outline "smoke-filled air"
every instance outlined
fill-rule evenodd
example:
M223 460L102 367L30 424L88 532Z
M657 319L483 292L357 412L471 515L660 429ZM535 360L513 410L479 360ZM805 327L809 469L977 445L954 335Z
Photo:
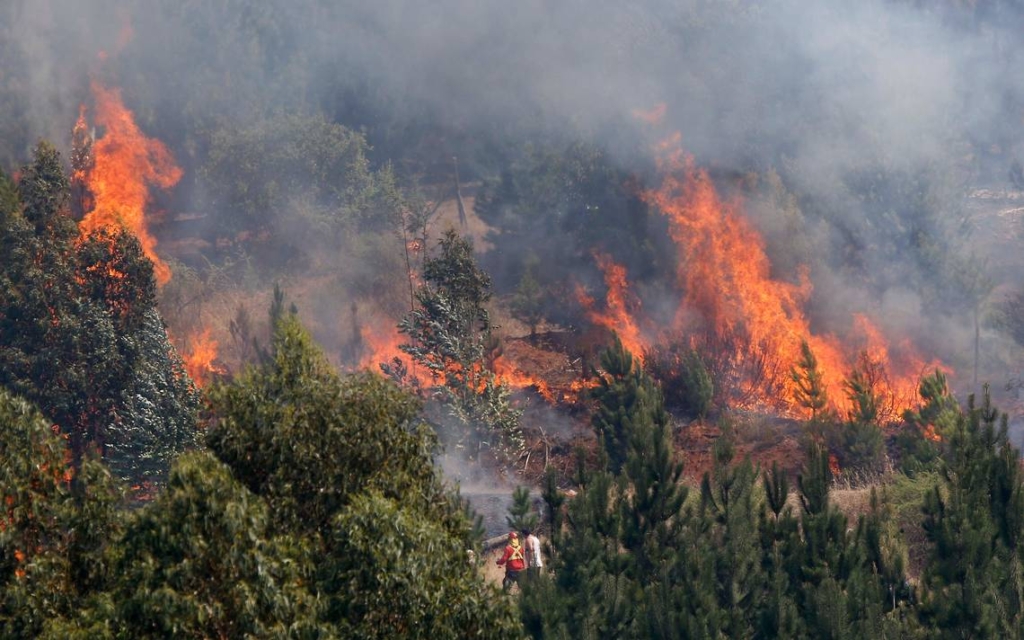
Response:
M539 637L903 637L1020 636L1024 631L1018 540L1024 505L1018 447L1024 437L1024 5L1020 1L598 0L376 0L8 0L0 4L0 426L0 590L0 637L141 636ZM445 548L418 564L419 549Z

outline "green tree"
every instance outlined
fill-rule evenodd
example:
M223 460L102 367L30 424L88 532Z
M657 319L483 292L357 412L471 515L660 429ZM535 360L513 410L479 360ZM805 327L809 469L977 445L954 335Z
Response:
M623 637L637 615L634 584L627 574L628 558L620 548L620 511L616 508L614 477L603 470L584 471L579 479L583 481L580 493L567 504L565 510L565 529L551 539L555 551L549 555L549 570L541 575L521 597L521 614L535 637L593 638Z
M992 407L987 387L979 406L971 396L966 412L961 413L952 429L945 430L946 453L940 466L942 483L926 496L923 527L933 547L922 577L922 602L919 612L922 622L930 628L940 630L943 637L962 637L975 634L994 637L1019 637L1024 626L1024 590L1020 577L1024 572L1020 556L1021 526L1024 522L1024 498L1018 452L1010 443L1007 434L1007 417Z
M69 436L74 465L78 466L90 450L96 450L123 477L135 483L160 477L174 455L194 444L198 394L186 375L155 310L155 283L151 264L135 239L125 232L96 232L82 239L67 210L68 184L58 152L43 142L37 148L34 161L25 168L18 186L21 208L11 209L9 190L1 220L0 242L7 253L0 267L0 343L0 384L32 401Z
M515 317L529 326L531 344L536 342L537 327L543 319L545 298L542 288L536 277L535 272L539 264L539 259L533 253L525 262L522 275L511 300L510 308Z
M670 421L657 386L633 363L632 356L617 339L601 356L606 368L605 393L597 397L608 410L603 413L609 433L614 433L603 459L608 460L619 446L623 460L617 468L609 461L606 469L591 471L581 467L579 474L580 494L568 503L564 531L553 530L550 558L554 580L545 577L523 597L522 615L535 637L643 637L678 628L676 588L678 550L686 547L683 531L691 520L682 511L689 490L681 483L682 465L677 459L671 442ZM545 493L549 509L554 512L562 507L549 488ZM618 373L617 382L629 381L621 385L607 384L613 372Z
M373 490L359 493L333 522L332 551L323 565L321 586L328 597L328 618L336 623L340 637L385 639L399 637L457 639L470 637L519 638L521 633L510 607L467 566L465 546L421 510Z
M852 407L847 423L836 426L829 441L830 448L834 451L843 469L875 471L881 464L884 453L884 440L878 422L881 399L868 375L860 369L854 371L845 383L848 397Z
M399 330L410 340L399 347L433 375L435 385L428 390L433 399L438 400L456 423L448 435L453 443L464 446L470 433L490 443L504 457L508 458L522 450L524 441L519 427L520 412L510 404L508 390L486 366L486 356L492 328L485 304L490 300L490 277L476 265L471 241L462 238L453 230L448 230L439 242L440 254L424 263L424 283L416 292L417 307L399 323Z
M917 411L909 409L904 412L904 427L897 433L896 442L900 452L900 469L906 474L912 476L917 473L931 468L937 464L941 450L941 442L936 442L936 438L947 442L961 414L960 406L949 390L946 376L940 371L935 371L932 375L922 378L919 388L922 405Z
M649 208L638 195L640 190L633 187L634 179L611 159L607 152L588 142L577 139L521 144L510 148L497 174L486 179L474 205L475 213L493 229L486 239L504 250L488 257L494 274L522 274L532 254L543 257L543 270L538 275L541 283L557 288L560 283L571 282L581 269L593 269L590 255L595 247L614 248L617 261L628 266L631 274L642 277L651 273L656 257L656 245L650 239L652 221ZM549 318L557 322L567 322L570 317L563 309L567 305L552 305L548 310ZM498 281L499 291L514 290L517 281Z
M358 492L376 487L390 497L404 496L430 504L443 496L430 457L435 440L428 428L419 419L419 402L378 375L366 374L342 378L337 375L294 313L280 312L263 365L246 371L234 381L213 384L208 391L211 419L206 438L210 447L244 485L269 503L282 530L316 531L329 530L333 516Z
M296 251L305 243L320 245L327 239L338 240L345 230L379 231L395 228L398 223L397 190L391 170L371 171L366 155L368 146L362 134L329 121L321 115L288 114L271 117L239 129L220 128L212 137L209 153L199 173L214 204L223 214L217 217L221 234L230 238L246 237L252 245L269 236L277 252Z
M731 432L726 431L716 442L713 449L714 471L705 474L701 484L701 506L704 517L710 520L708 545L714 550L714 592L721 615L720 631L729 637L749 637L753 632L765 595L765 581L757 519L758 512L755 493L757 472L748 458L733 465L734 449Z
M641 428L637 423L643 420L669 420L663 411L660 393L652 380L644 374L642 369L631 353L624 347L617 335L613 335L612 345L601 353L600 360L602 372L598 377L598 385L591 393L597 404L592 417L592 423L602 445L609 472L618 475L626 461L635 431Z
M510 530L520 532L526 530L536 531L539 521L539 517L534 511L531 501L530 491L528 487L523 486L519 486L513 491L512 498L512 503L509 508L509 515L505 517Z
M206 452L183 457L173 468L163 492L132 519L121 542L114 570L118 578L111 592L116 606L117 626L132 637L144 638L177 637L272 637L313 636L320 632L317 621L318 599L304 587L311 580L312 564L300 537L272 536L267 505L233 478L229 469Z
M681 342L674 342L665 347L655 346L645 353L644 368L661 385L667 406L674 410L678 410L689 416L704 418L712 408L715 388L711 372L698 351Z
M790 377L794 385L794 393L797 403L804 408L810 411L812 421L816 419L820 413L828 408L829 402L821 371L819 369L817 360L806 340L801 340L801 357L790 373Z
M680 520L678 516L689 491L681 482L683 465L677 458L672 440L670 415L665 411L660 390L649 377L640 373L639 400L626 415L621 415L625 426L616 430L625 434L627 438L626 458L622 467L621 478L625 483L620 502L622 524L621 544L631 557L631 575L646 588L651 588L668 563L674 549L678 547ZM631 355L626 351L627 360Z
M72 618L85 607L87 598L107 586L108 575L106 557L120 530L119 495L108 470L95 460L86 459L79 470L76 482L72 485L66 442L37 411L26 402L0 390L0 493L3 501L0 505L0 637L38 637L48 621Z
M757 614L755 631L759 637L803 637L806 632L803 619L797 605L803 599L800 591L799 572L799 551L803 541L799 532L799 522L789 504L790 487L788 474L773 461L772 468L764 472L762 479L765 496L765 502L761 512L759 528L765 577L765 588L764 599Z
M209 391L211 414L208 441L215 455L225 462L241 484L265 501L272 515L267 529L276 536L303 540L310 548L319 571L307 587L326 605L319 618L344 637L463 637L487 632L499 638L517 634L511 606L466 565L466 551L480 544L457 496L444 486L433 465L437 439L420 418L419 401L380 375L365 373L339 378L293 313L283 312L283 298L279 297L273 314L275 329L261 362L231 383L216 383Z

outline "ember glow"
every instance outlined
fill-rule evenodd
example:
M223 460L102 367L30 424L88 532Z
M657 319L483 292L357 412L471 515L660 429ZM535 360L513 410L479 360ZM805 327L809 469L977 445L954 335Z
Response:
M171 279L171 271L156 253L156 241L150 233L146 217L147 208L151 201L150 188L170 189L180 180L182 173L170 152L162 142L145 136L138 127L131 111L126 108L117 89L109 89L94 81L91 86L95 104L95 124L102 128L103 134L92 147L93 163L82 180L90 195L87 212L79 225L83 235L100 228L122 227L133 233L139 240L146 255L152 260L157 281L161 286ZM77 128L85 126L84 113Z

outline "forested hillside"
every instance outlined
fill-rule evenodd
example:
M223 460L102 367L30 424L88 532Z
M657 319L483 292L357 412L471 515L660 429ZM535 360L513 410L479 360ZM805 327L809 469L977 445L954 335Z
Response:
M1024 253L1024 5L1017 0L816 2L802 0L489 2L10 0L0 10L0 637L552 637L1024 637L1024 566L1017 550L1024 508L1019 449L1024 433ZM488 578L494 534L507 526L540 532L546 568L505 594ZM512 502L509 520L480 496Z

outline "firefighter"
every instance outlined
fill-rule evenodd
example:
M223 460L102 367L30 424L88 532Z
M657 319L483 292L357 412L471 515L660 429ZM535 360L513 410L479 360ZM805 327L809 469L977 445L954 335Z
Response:
M517 533L513 531L508 534L508 543L505 548L503 556L495 563L500 566L504 565L506 570L505 577L502 582L504 591L508 592L513 584L519 585L519 574L526 567L524 549L520 541Z

